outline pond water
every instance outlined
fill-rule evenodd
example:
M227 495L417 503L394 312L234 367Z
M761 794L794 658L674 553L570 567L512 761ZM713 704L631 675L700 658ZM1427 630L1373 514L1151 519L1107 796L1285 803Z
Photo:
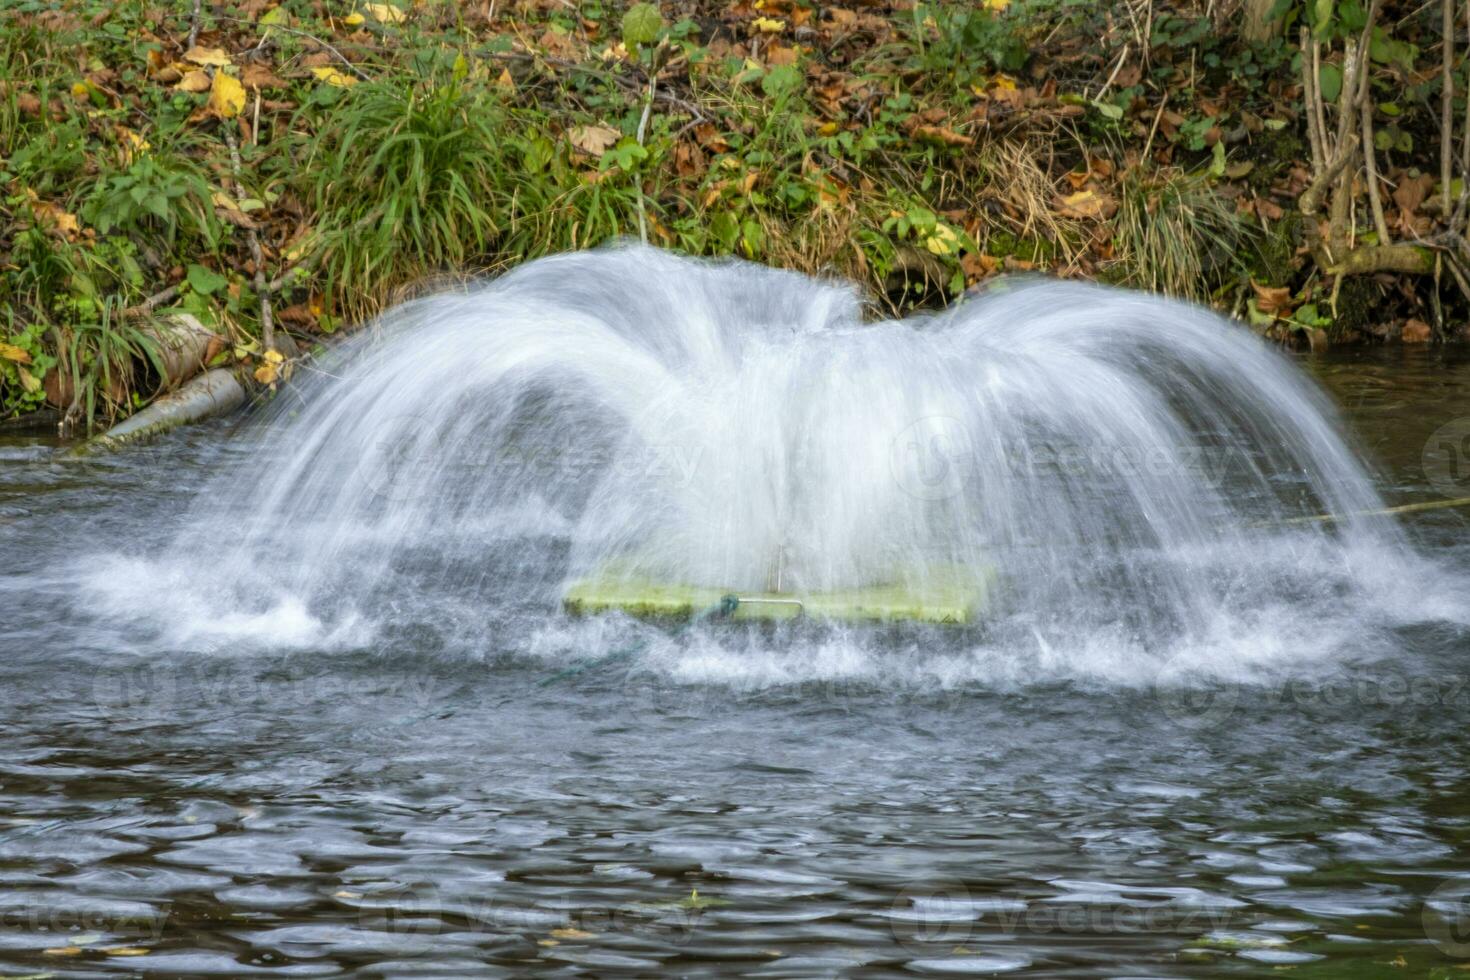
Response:
M670 637L614 618L588 622L501 613L510 570L491 568L448 601L404 568L393 589L359 595L355 617L325 622L301 605L221 610L154 563L218 472L248 463L271 431L222 421L110 456L63 462L45 437L0 437L0 606L4 619L0 682L0 974L335 976L654 975L873 976L891 973L1068 977L1175 976L1464 976L1470 961L1470 608L1470 509L1411 512L1400 523L1425 560L1369 631L1353 607L1363 597L1302 587L1300 629L1278 608L1221 648L1272 646L1268 670L1204 673L1185 684L1161 683L1158 665L1075 657L1051 638L1019 660L986 641L914 629L855 646L840 631L718 626ZM1301 359L1336 400L1389 505L1470 496L1455 420L1470 418L1470 361L1463 354L1389 350ZM641 635L647 653L543 683L587 648L606 650ZM194 545L199 569L235 546L239 529L220 519Z

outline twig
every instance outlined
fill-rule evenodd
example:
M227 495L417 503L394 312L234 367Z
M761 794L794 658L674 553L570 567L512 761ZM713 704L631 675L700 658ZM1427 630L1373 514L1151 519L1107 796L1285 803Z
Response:
M1443 42L1442 67L1440 165L1442 188L1442 213L1448 216L1451 211L1451 189L1453 150L1453 101L1454 89L1452 67L1454 47L1454 14L1455 0L1442 0L1442 22Z
M190 28L187 40L186 51L196 47L201 24L202 0L194 0L190 24Z
M372 77L361 70L340 51L330 43L315 35L292 27L277 24L268 26L268 30L277 30L292 34L311 40L334 56L345 66L364 81L371 81ZM219 19L242 24L253 24L254 22L246 19L220 15Z
M1093 101L1100 100L1110 88L1119 73L1126 62L1127 57L1129 53L1130 44L1125 42L1120 56L1116 65L1102 86L1097 95L1093 97Z
M136 317L145 315L158 307L172 300L181 290L182 282L165 288L147 297L139 303L122 311L122 315L128 317Z
M1317 74L1312 59L1303 56L1302 63L1303 99L1314 172L1321 172L1326 162L1319 114L1321 106L1317 86ZM1310 28L1303 26L1300 32L1300 44L1303 51L1308 50L1310 42Z
M657 78L657 70L650 72L648 89L636 135L638 146L643 146L656 92ZM645 194L644 196L642 179L639 175L635 180L637 192L640 239L645 246L648 242Z
M1386 245L1391 243L1383 208L1378 182L1375 148L1373 144L1372 102L1364 99L1361 106L1362 148L1365 164L1369 198L1379 244Z
M1407 513L1413 513L1470 506L1470 497L1440 501L1420 502L1372 510L1358 511L1342 514L1325 514L1294 518L1252 525L1254 527L1286 526L1310 523L1335 522L1340 520L1364 517L1386 516Z
M263 348L268 351L276 349L270 295L264 275L264 258L258 235L254 228L246 228L247 240L254 266L254 286L260 306L261 332ZM237 197L244 198L246 193L240 177L242 168L237 139L227 121L224 130L225 138L230 150L234 189Z

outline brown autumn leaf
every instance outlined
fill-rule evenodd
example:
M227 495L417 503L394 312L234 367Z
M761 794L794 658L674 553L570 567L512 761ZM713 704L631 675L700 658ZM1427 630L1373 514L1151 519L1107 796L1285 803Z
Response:
M1433 335L1429 324L1421 320L1412 318L1407 320L1402 329L1401 340L1405 343L1428 343Z
M694 134L702 147L714 153L721 153L729 150L729 144L723 137L713 123L704 122L695 127Z
M1058 213L1065 217L1087 220L1096 220L1108 218L1117 210L1117 201L1105 192L1094 188L1088 188L1058 199Z
M576 127L568 133L569 139L574 147L593 156L599 156L616 143L621 135L619 130L603 125Z
M772 67L794 65L799 61L799 53L796 48L772 43L764 52L764 59L767 65Z
M1401 178L1392 195L1395 202L1406 215L1411 214L1421 205L1434 186L1434 178L1428 174L1419 174L1418 176Z
M1256 198L1255 203L1255 212L1265 219L1273 221L1280 220L1285 214L1284 209L1268 198Z
M1261 313L1278 314L1291 311L1292 306L1292 290L1288 287L1272 287L1264 286L1252 280L1251 284L1256 295L1256 306Z
M207 48L196 45L183 54L184 60L203 66L221 67L230 66L232 62L227 52L220 48Z
M1000 261L993 256L982 253L965 253L960 260L961 269L967 277L973 280L982 279L996 272L1000 266Z
M949 146L970 146L975 141L970 137L941 126L924 124L913 127L912 133L915 138L927 142Z
M186 73L173 87L177 90L194 93L202 93L210 90L212 83L208 73L202 70L194 70Z
M257 230L263 226L239 209L216 206L215 211L216 217L238 227L249 230Z
M278 76L267 66L258 64L249 64L244 67L240 77L243 84L248 88L259 90L264 89L279 89L287 87L287 82Z
M694 176L703 173L707 166L705 155L699 147L689 142L682 141L675 147L674 161L676 172L682 177Z

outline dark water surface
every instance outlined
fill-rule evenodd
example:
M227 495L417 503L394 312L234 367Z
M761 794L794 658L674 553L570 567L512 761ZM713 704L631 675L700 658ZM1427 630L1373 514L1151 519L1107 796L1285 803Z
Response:
M5 618L0 673L0 975L640 975L873 976L892 973L1069 977L1169 976L1464 977L1470 961L1470 635L1454 616L1424 615L1394 631L1387 655L1347 655L1271 682L1206 682L1183 689L1054 674L999 683L905 670L927 637L895 635L888 673L787 672L766 662L757 683L695 641L659 655L680 661L670 670L616 662L546 685L556 666L524 655L519 620L436 623L428 594L374 595L392 628L357 641L320 636L303 610L175 612L213 624L135 622L125 607L171 585L133 562L171 539L207 478L244 454L245 436L220 423L106 458L59 463L45 438L0 437L0 607ZM1451 427L1426 474L1422 455L1436 429L1470 415L1470 359L1392 350L1302 361L1333 392L1392 505L1470 495L1470 468ZM1470 572L1469 510L1408 514L1408 533L1445 576ZM787 655L843 661L841 643L788 637ZM137 579L99 593L87 573ZM546 644L555 646L560 617L545 613Z

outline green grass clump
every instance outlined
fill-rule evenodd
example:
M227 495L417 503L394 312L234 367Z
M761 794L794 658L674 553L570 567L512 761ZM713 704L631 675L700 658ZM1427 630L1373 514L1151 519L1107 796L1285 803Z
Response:
M1254 240L1255 231L1238 217L1233 202L1218 193L1207 174L1187 172L1179 168L1131 168L1122 175L1118 211L1114 220L1118 282L1179 297L1204 301L1236 271L1238 254Z
M500 220L513 194L515 169L505 153L505 113L484 88L461 85L454 79L435 84L392 79L360 85L344 94L327 117L316 124L316 134L300 159L286 164L300 175L301 193L319 219L321 258L318 265L327 293L347 316L371 314L401 281L482 264L501 230Z

